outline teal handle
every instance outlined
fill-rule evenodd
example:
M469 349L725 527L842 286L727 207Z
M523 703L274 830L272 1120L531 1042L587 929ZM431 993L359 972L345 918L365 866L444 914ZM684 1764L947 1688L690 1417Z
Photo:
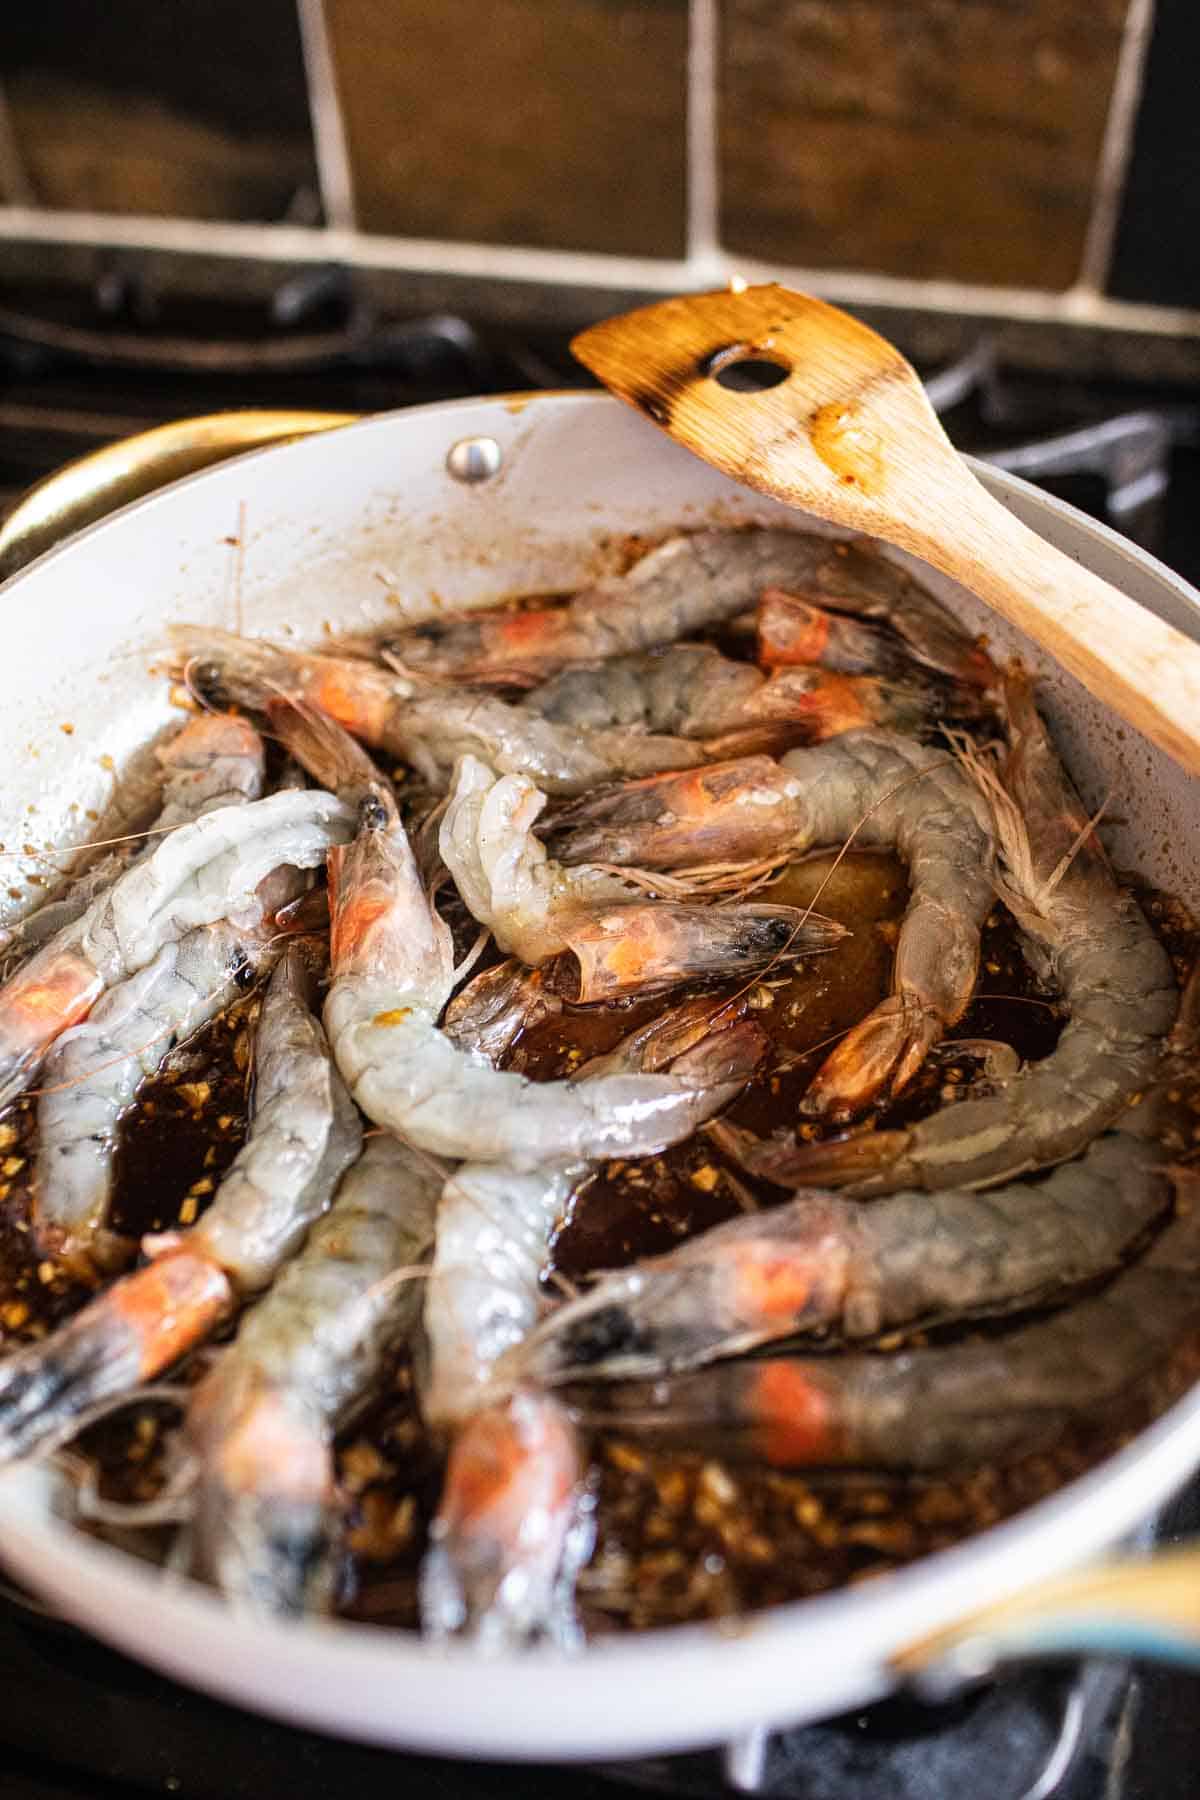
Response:
M1176 1550L1094 1566L1038 1585L908 1647L893 1658L893 1672L930 1698L941 1698L987 1676L1004 1663L1087 1654L1153 1661L1200 1671L1200 1544L1190 1543Z

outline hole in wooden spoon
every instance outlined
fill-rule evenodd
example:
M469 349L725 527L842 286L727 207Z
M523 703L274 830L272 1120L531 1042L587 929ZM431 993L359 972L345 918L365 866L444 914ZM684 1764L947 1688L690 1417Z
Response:
M707 370L721 387L731 392L750 393L766 391L775 387L787 379L790 372L788 367L757 354L750 353L745 355L736 354L720 361L718 365Z

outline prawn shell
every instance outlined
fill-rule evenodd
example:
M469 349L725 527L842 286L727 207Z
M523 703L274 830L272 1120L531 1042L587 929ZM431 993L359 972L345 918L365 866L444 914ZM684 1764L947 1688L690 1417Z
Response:
M567 949L545 966L545 979L554 992L577 1004L599 1003L638 994L650 994L692 981L753 972L772 962L834 947L847 933L840 925L786 906L753 905L719 908L660 903L646 906L629 905L595 912L563 924Z

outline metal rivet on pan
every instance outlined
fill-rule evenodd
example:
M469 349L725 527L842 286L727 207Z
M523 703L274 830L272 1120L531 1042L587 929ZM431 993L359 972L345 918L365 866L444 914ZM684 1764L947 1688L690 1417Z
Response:
M446 469L453 478L466 484L476 484L492 478L499 471L502 461L500 444L490 436L465 437L455 442L446 454Z

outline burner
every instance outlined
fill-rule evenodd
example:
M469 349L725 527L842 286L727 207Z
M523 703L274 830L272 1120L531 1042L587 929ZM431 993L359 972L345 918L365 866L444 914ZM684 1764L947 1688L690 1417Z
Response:
M1128 1685L1127 1669L1088 1663L1078 1670L1031 1670L939 1708L900 1698L834 1721L776 1734L753 1734L727 1751L568 1771L433 1761L330 1740L257 1718L185 1690L10 1600L0 1607L0 1744L5 1768L24 1758L28 1786L10 1776L4 1800L34 1800L43 1757L52 1756L54 1769L112 1784L131 1800L145 1788L186 1800L231 1800L285 1791L291 1800L325 1800L333 1792L354 1793L357 1800L392 1800L400 1772L409 1789L466 1800L616 1800L638 1789L700 1800L744 1792L784 1800L940 1800L971 1785L987 1800L1093 1800L1069 1784L1082 1744L1090 1741Z

